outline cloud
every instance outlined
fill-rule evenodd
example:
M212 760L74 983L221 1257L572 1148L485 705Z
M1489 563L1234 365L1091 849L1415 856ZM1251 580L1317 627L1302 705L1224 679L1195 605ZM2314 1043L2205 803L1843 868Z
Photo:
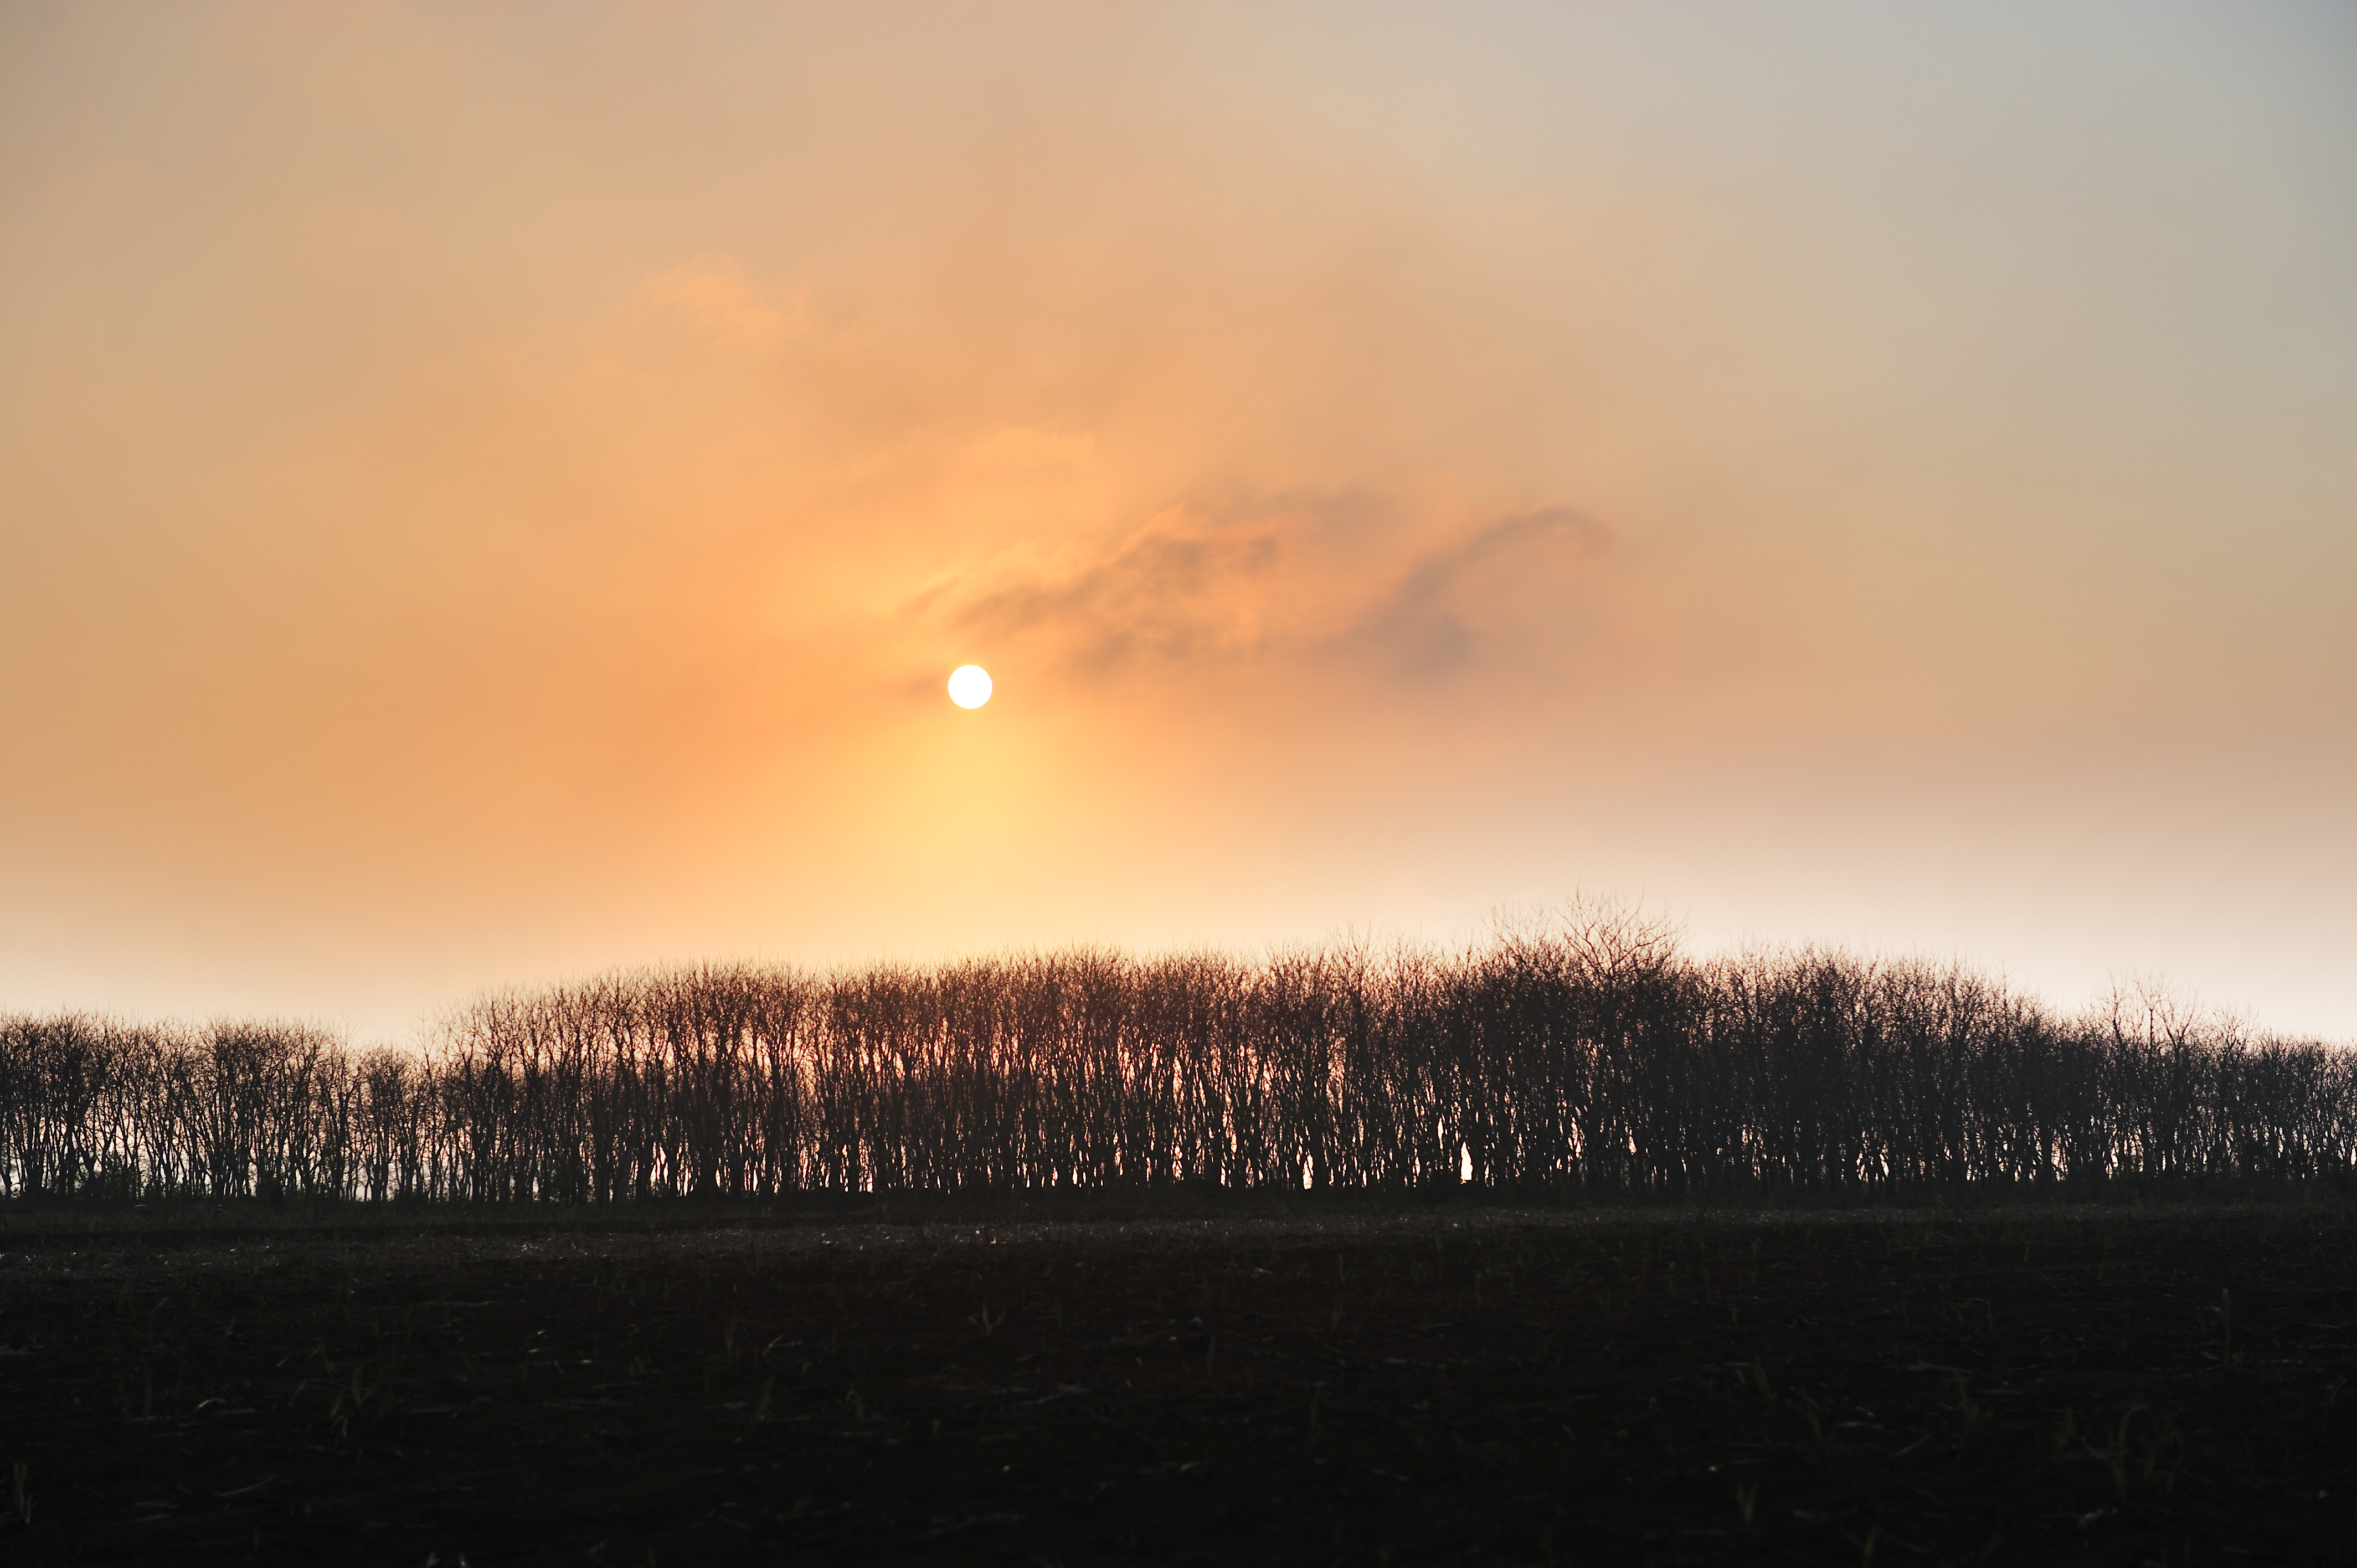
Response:
M1442 676L1466 667L1501 633L1560 630L1559 616L1590 564L1608 553L1613 542L1610 532L1591 516L1571 508L1557 507L1504 516L1426 552L1411 562L1340 642L1345 649L1373 653L1397 673L1427 678Z
M1392 675L1438 680L1478 663L1491 648L1560 632L1564 607L1575 600L1612 543L1610 531L1586 512L1559 506L1413 530L1403 539L1393 520L1407 508L1354 496L1254 510L1226 520L1177 506L1102 552L1030 542L972 574L943 579L907 603L910 614L940 618L963 634L1039 644L1073 672L1100 678L1153 664L1213 660L1373 661Z
M800 335L809 324L807 299L797 290L777 296L757 285L733 254L707 252L645 278L631 293L632 315L641 317L667 316L688 324L699 335L717 344L744 351L758 352L778 348Z
M1086 671L1103 672L1140 660L1170 660L1251 655L1269 646L1286 608L1283 576L1287 547L1280 523L1265 520L1222 523L1185 508L1173 508L1094 559L1063 551L1042 562L1035 546L1001 559L969 589L948 584L949 617L960 628L1001 637L1046 638L1060 644L1065 661Z

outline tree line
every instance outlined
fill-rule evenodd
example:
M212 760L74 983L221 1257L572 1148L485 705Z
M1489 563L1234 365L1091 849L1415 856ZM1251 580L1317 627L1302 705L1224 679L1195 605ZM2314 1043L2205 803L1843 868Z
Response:
M1666 927L1620 909L1584 908L1450 951L1351 943L1279 950L1257 959L1202 950L1142 957L1096 948L816 973L782 966L722 965L630 972L479 998L444 1018L419 1049L354 1049L317 1027L272 1022L159 1026L71 1014L0 1016L0 1196L607 1203L665 1196L1099 1188L1188 1182L1225 1188L1419 1189L1455 1185L1606 1195L1813 1195L2203 1178L2346 1185L2357 1162L2357 1050L2271 1036L2142 987L2067 1017L1968 967L1804 949L1691 958Z

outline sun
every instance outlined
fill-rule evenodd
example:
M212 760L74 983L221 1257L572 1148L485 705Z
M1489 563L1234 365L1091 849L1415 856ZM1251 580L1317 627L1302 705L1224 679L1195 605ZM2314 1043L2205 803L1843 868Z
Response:
M948 680L947 688L952 700L963 708L971 709L979 708L990 699L993 692L993 682L988 672L978 665L965 664L953 671Z

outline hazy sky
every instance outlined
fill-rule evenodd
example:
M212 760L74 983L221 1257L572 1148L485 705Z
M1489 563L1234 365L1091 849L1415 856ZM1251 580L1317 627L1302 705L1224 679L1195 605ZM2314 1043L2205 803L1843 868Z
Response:
M394 1040L475 989L647 961L758 955L818 963L1077 940L1239 946L1357 930L1461 940L1498 909L1605 892L1670 912L1701 950L1803 939L1986 963L2070 1007L2134 970L2287 1029L2357 1039L2357 20L2349 5L0 5L0 1007L302 1014ZM962 661L990 668L998 695L969 714L942 686Z

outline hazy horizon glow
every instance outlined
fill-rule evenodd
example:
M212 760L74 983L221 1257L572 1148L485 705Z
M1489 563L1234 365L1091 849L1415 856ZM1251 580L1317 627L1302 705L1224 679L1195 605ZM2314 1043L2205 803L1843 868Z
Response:
M285 5L0 9L0 1007L317 1015L389 1039L476 990L638 962L764 955L814 964L1078 941L1243 947L1357 929L1444 940L1580 889L1665 909L1701 950L1799 940L1974 961L2070 1006L2136 971L2286 1031L2357 1040L2357 15L2341 6L925 7ZM942 682L969 660L996 681L988 706L960 712Z

